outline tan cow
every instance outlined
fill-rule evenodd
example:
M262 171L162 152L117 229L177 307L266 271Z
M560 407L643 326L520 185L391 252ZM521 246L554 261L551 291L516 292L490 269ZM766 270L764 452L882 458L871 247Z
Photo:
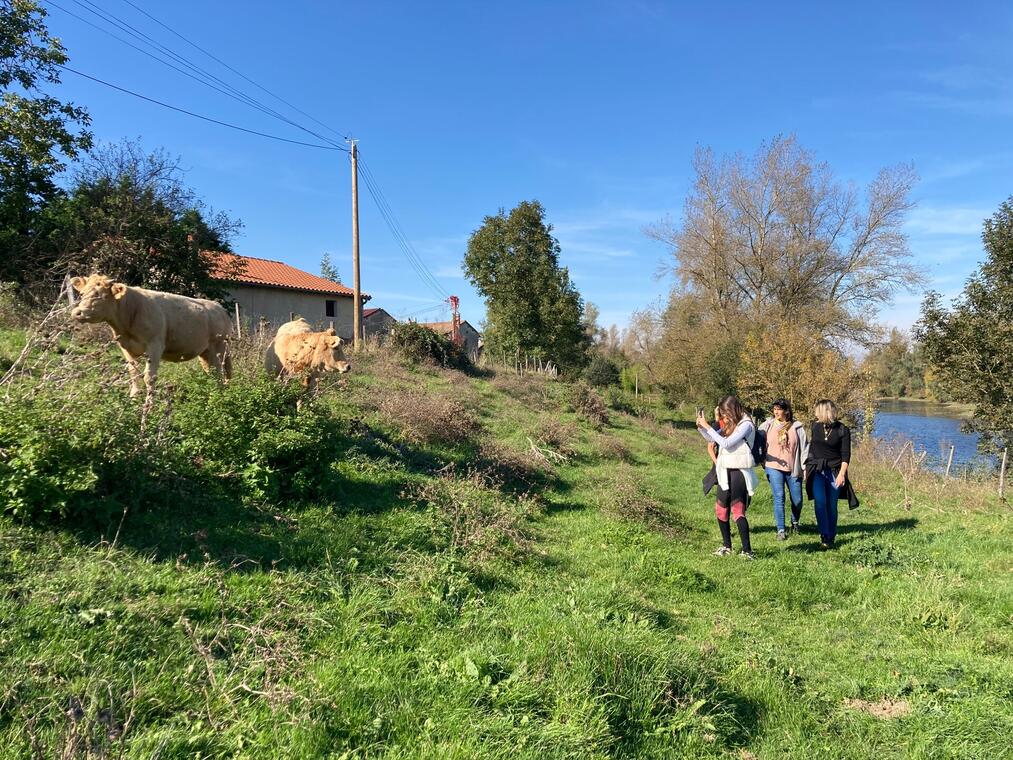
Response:
M221 305L213 301L129 286L102 275L92 275L86 278L76 277L70 282L82 296L70 315L77 321L90 323L105 322L110 325L113 335L127 361L132 398L140 391L138 360L142 355L147 357L144 380L148 396L152 395L160 360L178 362L198 358L206 372L213 368L227 380L231 375L231 358L228 351L228 340L232 334L232 325L227 313Z
M342 341L332 328L322 332L313 332L305 319L297 319L282 325L265 353L265 367L271 375L287 379L302 375L302 383L306 388L314 389L320 376L333 371L343 374L350 371L352 365L346 360L341 347Z

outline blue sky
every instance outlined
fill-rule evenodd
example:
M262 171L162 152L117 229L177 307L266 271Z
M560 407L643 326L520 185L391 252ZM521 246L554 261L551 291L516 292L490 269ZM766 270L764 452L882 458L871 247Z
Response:
M779 3L547 2L473 3L213 2L134 2L251 78L344 135L351 132L405 232L446 291L462 296L462 315L477 325L484 314L481 300L463 278L460 265L468 236L487 215L533 197L543 202L577 286L602 312L601 322L624 324L630 312L664 296L670 283L655 276L668 253L642 233L645 225L680 213L690 180L690 160L697 145L747 153L778 133L794 133L844 180L865 185L881 167L912 160L921 176L907 229L913 253L936 289L954 295L981 257L980 224L1013 190L1013 6L1006 3ZM287 145L207 124L118 93L67 73L58 94L89 106L99 140L131 139L181 155L189 182L208 203L244 221L235 250L317 271L322 253L330 250L346 282L351 276L350 181L346 154ZM50 6L49 27L67 46L73 68L199 113L294 139L314 139L192 81ZM398 315L430 308L440 299L411 269L363 187L360 192L363 286L377 304ZM180 41L120 0L91 0L92 4L124 20L281 111L282 106ZM921 294L900 294L882 316L886 323L909 327L916 317ZM75 0L53 0L64 8L101 25ZM307 118L286 110L290 118L318 130ZM437 307L419 318L443 316Z

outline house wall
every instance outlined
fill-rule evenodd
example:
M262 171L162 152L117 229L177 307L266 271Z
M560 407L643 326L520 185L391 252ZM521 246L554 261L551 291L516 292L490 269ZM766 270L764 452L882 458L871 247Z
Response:
M481 336L468 322L462 322L460 329L465 354L473 360L477 360Z
M269 322L269 330L273 332L290 320L290 314L303 318L318 330L326 329L333 320L336 333L346 340L351 340L353 332L353 298L345 296L310 293L274 288L260 288L234 285L229 291L230 297L240 306L240 318L245 333L256 328L261 317ZM335 300L335 317L326 317L326 300Z
M385 311L381 310L365 318L363 323L365 336L370 337L376 335L385 336L398 321Z

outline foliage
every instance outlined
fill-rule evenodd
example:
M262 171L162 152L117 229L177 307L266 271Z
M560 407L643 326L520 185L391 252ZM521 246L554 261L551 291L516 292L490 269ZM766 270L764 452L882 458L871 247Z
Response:
M747 408L768 408L772 401L778 398L788 398L797 417L805 420L812 419L811 413L816 401L826 398L833 399L843 413L851 413L862 407L865 386L854 362L835 348L802 327L788 323L766 325L749 334L744 341L738 375L738 393Z
M524 201L509 212L486 217L481 227L470 236L464 262L466 277L486 300L487 316L484 335L488 354L511 356L525 354L552 361L565 372L579 370L586 362L592 328L586 324L583 301L570 278L568 269L559 265L560 247L545 219L545 211L538 201Z
M392 326L388 336L387 345L395 350L407 360L414 363L421 362L430 362L445 367L465 368L471 365L462 351L448 339L425 326L414 322L398 322Z
M336 283L340 283L341 281L339 272L337 268L333 263L329 252L325 252L322 257L320 265L320 276L325 279L329 280Z
M101 273L129 284L188 295L221 298L226 295L225 286L213 276L220 262L205 253L230 250L229 241L241 225L224 214L210 211L184 183L179 161L160 150L147 154L136 143L127 142L98 149L79 169L68 195L52 203L43 214L46 237L51 246L50 257L38 257L37 266L78 274ZM229 256L225 274L238 274L241 260Z
M379 400L378 407L382 417L397 427L405 440L416 444L430 444L437 443L454 444L466 442L475 438L480 430L478 422L461 401L446 394L435 394L415 389L398 389L387 393Z
M663 223L648 230L652 237L671 246L678 287L702 297L711 316L719 321L731 314L745 314L753 323L769 317L807 325L823 339L865 341L873 334L875 312L899 289L912 289L924 279L912 262L902 224L911 205L908 197L916 178L912 167L906 164L882 170L867 188L864 205L852 188L840 185L828 165L798 144L794 137L778 137L762 145L750 159L739 154L718 159L710 149L699 149L694 159L695 183L679 226Z
M919 345L911 343L905 333L894 327L886 341L873 347L862 361L862 370L868 374L875 394L879 397L928 397L941 400L932 396L931 389L926 386L926 365L924 355Z
M982 238L986 254L985 260L966 284L961 295L950 308L944 307L939 293L930 292L924 300L916 334L932 370L933 379L957 401L972 404L975 410L968 427L980 433L979 447L984 451L998 451L1013 444L1013 285L1013 196L984 222Z
M31 0L1 0L0 5L0 252L0 280L23 281L32 263L39 209L60 194L54 178L64 167L65 160L74 158L91 147L92 137L86 128L91 121L85 109L62 101L44 92L43 87L60 84L59 67L69 60L60 41L50 35L45 24L46 11Z
M596 387L606 387L618 384L620 379L620 368L613 360L596 354L582 372L583 379L589 384Z
M575 412L590 422L595 428L599 429L609 423L609 414L605 403L601 396L589 385L583 381L578 381L572 385L570 392L570 403Z

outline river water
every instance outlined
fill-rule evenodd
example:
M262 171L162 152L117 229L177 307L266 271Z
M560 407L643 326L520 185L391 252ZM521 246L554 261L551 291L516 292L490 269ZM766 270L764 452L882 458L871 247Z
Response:
M961 429L962 419L952 410L944 405L930 402L894 400L878 402L873 436L890 444L899 443L910 440L916 453L926 452L925 465L932 469L944 469L950 445L954 445L954 457L951 475L970 469L990 468L994 464L993 459L979 456L977 452L978 435L963 433Z

